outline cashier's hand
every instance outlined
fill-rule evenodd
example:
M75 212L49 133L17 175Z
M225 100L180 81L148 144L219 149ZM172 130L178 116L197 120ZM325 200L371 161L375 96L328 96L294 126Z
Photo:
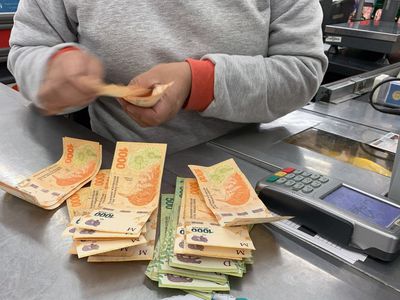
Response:
M86 106L96 98L96 91L92 88L85 85L79 80L83 76L89 77L96 81L102 81L104 72L102 64L98 59L91 55L79 50L76 50L63 53L56 57L50 62L43 82L39 90L38 98L39 102L38 105L44 114L51 115L61 113L69 108Z
M174 118L180 110L189 96L191 89L191 70L189 64L186 62L180 62L176 63L160 64L147 71L138 76L132 80L130 84L135 84L147 88L151 88L158 84L167 84L174 81L174 84L166 90L162 97L156 105L151 108L144 108L133 105L123 100L119 99L121 105L127 114L141 126L146 127L158 126Z

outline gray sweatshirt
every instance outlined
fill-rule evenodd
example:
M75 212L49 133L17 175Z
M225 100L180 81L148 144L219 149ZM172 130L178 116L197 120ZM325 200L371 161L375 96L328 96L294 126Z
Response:
M160 63L182 61L187 58L208 59L215 63L214 100L203 113L182 111L172 120L162 126L151 128L140 128L122 109L115 99L100 98L89 106L93 131L112 140L162 142L168 143L169 151L174 152L213 139L248 123L269 122L305 105L317 90L327 66L327 60L323 52L321 28L322 14L318 0L150 0L142 1L122 0L118 1L100 0L21 0L15 18L15 23L11 37L11 49L8 64L24 96L37 103L38 90L45 73L48 60L58 50L69 45L75 45L99 57L105 66L107 82L127 84L132 78Z

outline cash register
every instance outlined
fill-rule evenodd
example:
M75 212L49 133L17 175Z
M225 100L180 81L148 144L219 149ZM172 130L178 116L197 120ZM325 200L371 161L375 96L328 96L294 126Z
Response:
M392 174L390 190L387 196L375 195L349 185L336 178L327 177L317 173L288 166L278 172L259 181L256 188L260 198L264 201L270 210L281 215L294 216L294 221L328 239L333 242L346 246L356 248L372 257L385 261L394 260L400 253L400 142L398 147Z

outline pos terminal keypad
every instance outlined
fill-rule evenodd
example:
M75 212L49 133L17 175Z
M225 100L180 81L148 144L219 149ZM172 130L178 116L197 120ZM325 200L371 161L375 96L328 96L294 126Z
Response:
M325 184L329 182L329 178L316 173L313 173L299 169L291 168L285 168L271 176L266 179L266 182L282 186L282 187L296 191L300 191L305 194L311 193Z

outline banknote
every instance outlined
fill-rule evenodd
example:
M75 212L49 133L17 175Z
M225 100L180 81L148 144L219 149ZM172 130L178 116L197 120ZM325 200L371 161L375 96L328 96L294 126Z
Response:
M220 284L224 284L228 282L228 278L225 274L212 272L206 272L195 270L183 269L175 267L173 267L168 264L167 264L163 266L163 268L159 270L159 274L168 274L175 275L183 277L187 277L195 279L205 280L214 282Z
M255 248L249 234L249 230L247 226L241 226L223 227L219 225L217 220L212 212L206 204L203 196L200 191L199 186L196 179L185 179L185 207L184 211L185 231L185 239L188 244L239 249L244 249L255 250Z
M140 86L136 85L131 85L125 86L113 84L106 84L100 81L94 80L86 76L80 79L88 86L96 90L96 94L99 96L106 96L122 98L128 102L137 106L146 107L151 107L155 105L161 98L164 93L168 88L174 84L173 82L166 84L160 85L162 84L155 85L153 89L144 88Z
M108 252L115 250L134 246L141 245L147 242L143 236L141 236L137 239L128 240L126 239L119 240L101 241L84 241L76 240L74 241L76 248L77 253L79 258L88 257L88 256Z
M63 153L61 159L54 164L46 168L35 173L15 186L11 187L4 183L0 183L0 188L6 189L6 191L31 203L46 209L53 209L59 206L68 198L94 177L100 169L102 154L101 145L96 142L70 138L63 138Z
M243 272L239 265L237 261L227 259L211 258L198 256L184 255L179 254L170 258L169 263L170 266L178 268L183 269L193 270L203 272L212 272L226 274L238 277L243 277Z
M189 165L189 167L195 176L197 180L207 205L213 213L221 226L230 226L272 222L288 218L284 217L280 219L270 213L264 204L258 197L255 191L245 176L232 158L218 164L208 167Z
M89 196L90 206L94 208L99 208L103 207L106 199L107 192L109 179L110 171L109 169L102 169L104 170L100 170L92 181L90 187L90 194Z
M128 233L135 234L139 235L148 218L147 213L126 208L122 209L107 207L102 208L93 210L88 214L82 216L72 224L77 228L93 230L106 232L123 233Z
M158 278L159 274L158 269L158 264L159 254L161 250L160 246L161 245L157 242L155 246L154 255L152 259L149 263L146 269L145 274L150 280L158 282Z
M129 233L117 233L111 232L97 231L89 229L84 229L73 227L74 228L73 232L72 237L75 240L99 240L132 239L137 238L141 235L143 235L143 232L139 233L140 234L134 233L135 234Z
M196 279L168 274L160 274L158 283L160 287L177 289L192 290L204 292L223 291L229 291L230 289L229 283L221 284L216 283L211 281Z
M151 215L148 222L146 224L146 231L144 235L147 241L147 243L142 246L137 246L136 249L136 260L152 260L154 256L155 247L157 231L158 223L158 208L156 208L156 209ZM134 248L136 247L131 247Z
M234 260L241 260L245 258L252 257L252 250L244 249L239 249L218 247L204 246L200 245L188 244L185 239L185 235L184 228L177 228L177 232L175 238L174 254L181 254L193 256L199 256L213 258L220 258Z
M149 95L143 96L129 96L123 97L126 101L137 106L146 107L151 107L155 105L161 98L167 89L175 83L173 82L170 83L162 85L156 85Z
M63 231L62 236L64 238L70 237L72 238L74 233L76 232L76 228L72 224L68 224L67 228ZM76 218L78 218L77 216Z
M92 181L90 187L81 188L75 193L66 200L68 210L71 221L75 216L81 216L89 213L93 210L101 207L104 203L107 189L107 185L109 176L109 170L100 170Z
M174 255L173 251L174 243L174 233L176 229L178 218L179 204L181 199L179 195L182 188L183 182L178 178L176 187L177 201L173 198L170 199L166 198L162 198L161 207L160 236L158 243L159 248L163 250L162 253L158 253L157 257L149 265L148 269L152 267L155 260L157 264L157 271L153 270L150 274L153 278L156 272L159 274L166 274L175 275L183 277L189 277L193 279L209 280L221 284L228 282L226 275L209 272L201 272L193 270L174 268L169 265L169 258ZM167 220L163 220L167 216Z
M254 264L254 258L252 257L248 257L250 258L244 258L243 261L245 264L252 265Z
M193 224L185 226L185 241L193 245L203 245L207 246L240 249L255 250L253 243L246 228L230 227L224 227L212 224L208 224L205 222L199 222L199 224Z
M158 274L163 274L176 275L185 277L189 277L193 279L199 279L208 280L220 283L225 283L227 280L226 276L208 272L201 272L184 269L179 269L169 266L169 257L174 256L173 252L174 238L174 232L176 229L181 200L184 194L184 179L178 177L176 183L176 188L173 203L171 200L172 206L167 203L161 207L161 218L160 238L158 243L163 251L158 254L157 261L158 266L157 271ZM168 216L168 220L163 220L164 216Z
M128 208L144 215L148 219L153 211L158 207L162 176L166 152L166 144L160 144L141 143L123 142L118 142L116 146L112 167L110 173L106 198L105 205L120 208Z
M74 242L71 244L71 246L68 251L69 254L74 255L78 255L76 245Z
M118 262L133 261L152 260L154 255L155 242L157 229L158 209L156 209L151 215L148 222L146 224L146 232L144 236L147 241L146 243L142 245L124 248L118 250L112 251L98 255L88 256L88 262Z
M111 171L106 169L98 172L88 188L82 188L66 200L70 220L76 222L80 218L74 218L88 214L95 209L99 208L104 202L105 197L108 184L109 172ZM84 240L99 240L122 239L126 238L129 239L138 238L141 233L118 233L98 231L90 229L79 229L70 223L63 233L63 237L73 237L73 239ZM146 230L142 230L142 235Z
M184 180L178 177L176 181L176 186L175 191L174 200L170 214L170 222L166 224L164 223L161 225L167 226L163 239L160 243L160 248L164 250L159 254L158 261L158 272L161 274L163 270L169 269L168 261L170 256L173 255L173 247L174 239L173 234L176 229L178 220L178 216L180 209L181 201L184 194Z
M150 262L146 269L145 274L148 278L154 281L158 281L158 277L159 273L158 271L159 259L161 249L161 245L163 245L169 223L171 222L171 218L174 201L174 194L162 194L160 204L161 208L160 211L159 233L159 237L157 243L155 247L155 251L153 259Z
M72 220L74 217L83 215L89 213L93 208L89 206L90 202L89 199L90 193L91 191L89 187L85 188L82 188L79 190L66 200L70 220Z
M98 190L106 190L108 189L108 185L110 172L112 170L108 169L101 169L96 175L94 179L91 181L90 188L93 190L97 189Z
M230 259L236 260L240 260L246 257L251 257L251 250L245 249L224 248L190 244L186 242L185 235L185 215L187 198L186 196L186 192L182 192L180 204L179 216L174 241L174 254L182 254L186 255L208 257Z

